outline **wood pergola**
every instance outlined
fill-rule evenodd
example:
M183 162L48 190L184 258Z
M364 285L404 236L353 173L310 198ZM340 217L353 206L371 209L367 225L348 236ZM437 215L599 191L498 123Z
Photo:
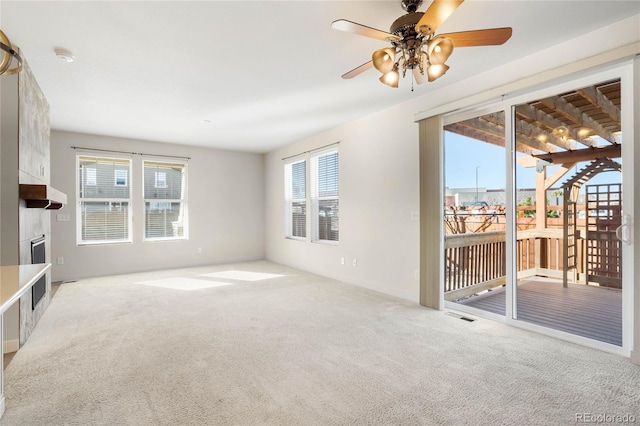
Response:
M621 156L621 81L617 79L516 106L514 127L516 151L524 155L518 155L516 160L521 167L536 167L536 178L535 221L535 228L527 231L536 238L535 245L536 256L542 258L544 250L539 243L551 230L547 229L547 191L561 181L573 182L570 174L577 163L606 164L611 167L593 167L592 174L615 169L610 161ZM496 112L444 126L446 131L505 148L505 118L503 112ZM566 241L569 223L565 221L562 234ZM544 271L555 277L562 278L560 271ZM545 269L537 258L534 270ZM565 199L563 217L567 216L567 201ZM548 173L546 168L555 165L553 172ZM567 247L563 247L563 257L567 257Z
M621 133L621 87L618 79L517 106L515 113L516 151L529 155L527 160L520 160L521 165L528 167L534 166L537 158L553 164L567 164L607 157L615 158L620 156ZM503 113L494 113L448 125L445 130L498 146L505 147L505 126Z

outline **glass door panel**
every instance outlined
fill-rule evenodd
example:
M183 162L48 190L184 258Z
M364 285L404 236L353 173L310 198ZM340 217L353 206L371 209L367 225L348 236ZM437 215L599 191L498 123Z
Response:
M449 124L444 127L444 233L445 237L444 276L444 297L446 302L481 310L504 316L505 312L506 259L505 238L506 171L505 166L505 113L500 111Z
M622 224L621 98L620 79L601 83L518 105L514 110L516 192L516 249L517 285L514 291L517 309L514 316L519 320L615 345L622 346L622 243L615 236L616 228Z

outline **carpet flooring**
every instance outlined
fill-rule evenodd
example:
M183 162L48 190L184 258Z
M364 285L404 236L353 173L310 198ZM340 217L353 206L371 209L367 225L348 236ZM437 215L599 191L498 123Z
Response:
M61 285L34 333L5 368L6 411L0 425L533 425L575 424L577 420L631 416L640 423L640 368L621 357L486 320L467 321L399 299L265 261L86 279Z

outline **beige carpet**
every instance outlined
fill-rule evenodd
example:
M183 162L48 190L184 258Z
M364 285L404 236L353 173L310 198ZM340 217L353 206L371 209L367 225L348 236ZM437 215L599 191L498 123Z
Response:
M576 415L632 415L640 422L640 368L620 357L538 335L487 320L469 322L401 300L268 262L249 263L90 279L62 285L34 333L5 370L6 412L1 425L230 425L485 425L575 424Z

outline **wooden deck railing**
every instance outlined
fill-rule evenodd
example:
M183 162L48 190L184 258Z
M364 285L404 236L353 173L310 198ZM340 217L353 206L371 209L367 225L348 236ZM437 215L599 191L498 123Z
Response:
M564 254L563 245L563 231L560 229L530 229L517 232L517 264L518 278L526 278L532 276L544 276L553 278L562 279L563 263ZM579 231L576 243L577 268L575 272L577 277L583 275L585 271L584 256L586 248L586 244L583 237L583 233Z
M445 300L457 300L475 293L501 285L505 284L506 265L505 232L487 232L480 233L449 235L445 237Z
M498 232L473 233L450 235L445 236L445 300L455 301L492 288L506 284L506 261L505 232ZM562 279L563 259L562 229L528 229L517 232L517 263L518 279L533 276L544 276ZM576 272L579 276L584 273L585 240L578 237L577 242L578 268Z

